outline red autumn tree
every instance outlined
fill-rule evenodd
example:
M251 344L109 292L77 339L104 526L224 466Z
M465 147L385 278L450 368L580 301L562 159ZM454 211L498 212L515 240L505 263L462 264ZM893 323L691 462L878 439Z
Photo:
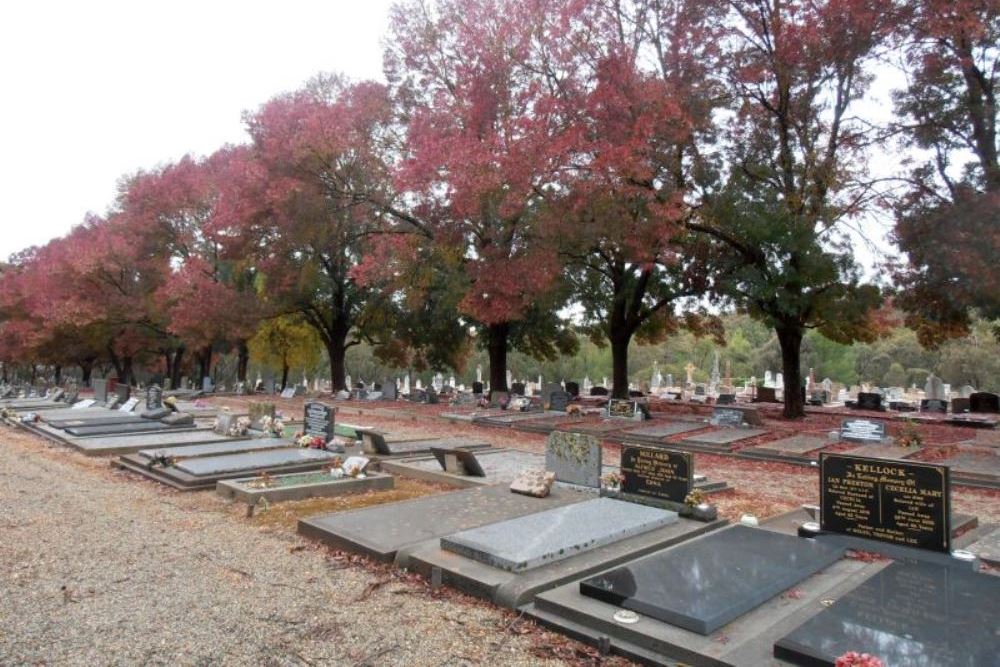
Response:
M972 308L991 320L1000 317L1000 279L993 267L1000 250L1000 144L998 140L998 90L1000 70L1000 0L921 0L913 4L902 34L901 64L907 74L908 87L896 93L897 131L903 138L904 147L919 149L918 158L905 178L907 189L896 205L895 239L910 260L897 276L903 291L899 303L907 310L907 321L925 344L935 345L946 338L968 334Z

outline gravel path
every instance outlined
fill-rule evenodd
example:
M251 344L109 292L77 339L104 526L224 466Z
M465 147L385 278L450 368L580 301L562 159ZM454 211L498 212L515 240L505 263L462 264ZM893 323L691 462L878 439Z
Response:
M422 581L325 550L282 529L257 527L212 493L180 494L111 470L105 460L91 460L5 426L0 427L0 665L247 665L550 665L599 663L584 647L519 621L511 614L450 592L431 592Z

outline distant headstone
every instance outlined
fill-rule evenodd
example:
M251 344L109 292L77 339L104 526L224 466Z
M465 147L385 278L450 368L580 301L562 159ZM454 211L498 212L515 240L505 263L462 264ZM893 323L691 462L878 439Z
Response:
M854 442L880 442L886 437L886 426L884 422L874 420L862 419L849 419L842 422L840 433L840 439L845 441Z
M275 414L275 404L268 402L250 402L248 409L248 414L250 421L250 428L256 430L262 430L262 422L265 417L273 418Z
M921 401L920 412L947 414L948 409L948 404L946 400L932 399L923 399Z
M634 419L637 412L637 402L623 399L610 399L608 403L608 417Z
M214 432L221 435L228 435L230 430L235 423L236 419L236 416L228 412L221 412L217 415L214 430Z
M163 389L158 385L154 384L147 387L146 398L146 409L150 411L157 410L163 407L162 399L163 395Z
M592 386L590 392L590 396L605 396L609 395L609 390L602 386Z
M484 386L482 382L478 381L474 381L472 384L472 393L476 395L482 395L484 392Z
M971 406L971 402L969 398L955 398L951 400L951 410L953 414L960 414L969 412Z
M548 438L546 448L546 470L555 473L557 481L599 489L602 467L602 451L599 440L593 436L576 433L553 431Z
M724 393L719 395L716 401L716 405L732 405L736 403L736 395L731 393Z
M305 435L322 437L326 443L333 439L334 435L334 416L335 412L333 408L322 403L316 402L306 402L304 409L304 425L303 430Z
M102 403L106 403L108 396L108 383L106 379L95 379L91 381L95 401Z
M205 376L202 381L202 391L206 393L211 393L215 391L215 385L211 377Z
M932 374L927 377L925 385L925 399L934 400L946 400L946 397L942 380L933 374Z
M574 398L579 397L580 393L580 387L579 383L574 382L570 381L565 383L565 388L567 392Z
M572 397L568 392L561 390L550 393L548 410L562 412L566 412Z
M945 466L871 458L820 452L820 517L823 530L911 547L948 552L951 544L949 467Z
M296 384L292 389L293 397L300 397L305 395L306 387L300 384Z
M882 397L880 394L871 392L859 392L857 398L855 408L861 410L882 411Z
M398 397L398 392L395 380L389 379L382 384L382 400L396 401Z
M551 400L552 393L563 391L562 385L558 383L546 383L541 391L541 396L543 405L547 410Z
M289 399L294 398L296 394L296 390L292 387L286 387L280 394L281 399Z
M776 388L764 386L756 388L756 397L753 402L764 403L778 403L776 395Z
M743 411L725 407L715 407L710 422L713 426L728 427L738 427L743 425L744 421L744 416Z
M621 492L642 499L683 503L693 487L694 479L693 457L691 453L658 448L629 445L624 445L621 452Z
M996 394L985 392L977 392L969 395L969 411L973 413L989 413L993 414L1000 413L1000 397Z
M515 395L522 396L525 394L526 388L525 384L520 382L516 382L511 384L511 393Z

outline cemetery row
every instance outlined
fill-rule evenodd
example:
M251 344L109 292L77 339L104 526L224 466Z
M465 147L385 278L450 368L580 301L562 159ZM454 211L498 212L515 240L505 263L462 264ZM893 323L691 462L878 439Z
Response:
M209 489L247 505L390 489L399 475L446 483L458 490L409 501L305 518L298 525L303 535L426 575L433 586L451 586L521 612L603 649L652 664L679 662L693 665L832 664L851 651L876 655L885 665L905 664L916 654L935 665L992 666L1000 652L1000 624L995 613L1000 581L989 569L1000 565L1000 530L951 510L952 469L947 465L859 455L855 452L819 452L818 504L763 522L747 514L736 526L720 519L710 499L728 484L696 474L693 454L659 443L658 435L706 425L677 421L638 425L645 414L639 401L607 401L598 422L609 429L555 429L549 434L544 454L492 447L471 437L419 437L337 422L335 407L315 400L305 403L301 421L286 422L271 403L251 403L247 415L215 411L150 387L142 400L111 394L66 403L75 396L4 398L4 417L49 439L95 453L115 454L114 465L181 490ZM747 405L717 406L712 434L763 432ZM616 467L604 464L601 441L612 427L633 429ZM845 431L871 441L882 434L870 422L845 425ZM504 410L510 420L538 414ZM886 558L857 558L875 552Z

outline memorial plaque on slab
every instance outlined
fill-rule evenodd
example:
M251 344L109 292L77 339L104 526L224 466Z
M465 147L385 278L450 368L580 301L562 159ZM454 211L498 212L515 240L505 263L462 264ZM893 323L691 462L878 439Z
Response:
M305 404L304 413L304 431L305 435L322 437L327 443L334 437L334 408L318 402L309 402Z
M163 407L162 399L163 389L158 385L154 384L147 387L146 398L146 410L157 410Z
M449 449L431 447L430 451L445 472L461 475L476 477L486 477L485 473L472 451L457 448Z
M627 418L631 419L636 417L637 405L635 401L631 401L622 399L610 399L608 405L608 413L609 417Z
M666 500L682 504L693 487L693 455L688 452L676 451L658 448L624 445L621 454L622 493L658 500Z
M548 436L546 448L546 470L555 473L557 481L600 489L600 480L602 464L602 451L599 440L593 436L577 433L554 431Z
M945 466L836 454L820 453L821 526L823 530L912 547L946 552L950 551L950 497L949 468Z
M295 388L291 387L286 387L280 394L281 399L290 399L295 397Z
M742 426L744 419L744 415L743 411L736 409L721 407L715 407L710 422L713 426L730 427L737 427Z
M118 410L121 412L128 413L133 412L140 400L136 398L130 398L126 400Z
M881 442L886 436L886 427L884 422L865 419L852 419L843 421L840 431L840 438L845 441L854 442Z

